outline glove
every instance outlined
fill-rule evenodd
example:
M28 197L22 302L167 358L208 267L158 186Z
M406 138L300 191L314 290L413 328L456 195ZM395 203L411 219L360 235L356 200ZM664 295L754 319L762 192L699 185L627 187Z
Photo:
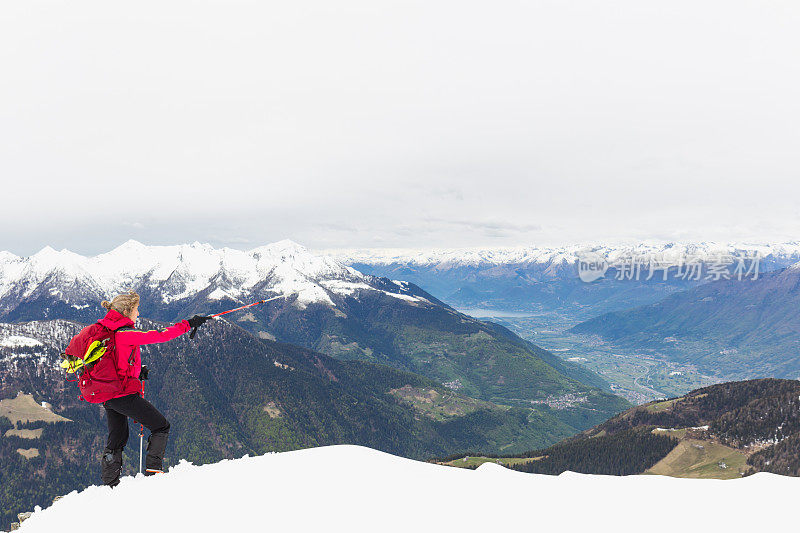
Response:
M139 379L143 381L148 379L148 375L149 371L148 367L146 365L142 365L140 372Z
M186 321L190 324L191 331L189 336L192 340L196 333L198 328L212 317L206 316L196 315Z
M207 316L196 315L191 318L187 319L187 321L191 329L196 329L202 325L211 318Z

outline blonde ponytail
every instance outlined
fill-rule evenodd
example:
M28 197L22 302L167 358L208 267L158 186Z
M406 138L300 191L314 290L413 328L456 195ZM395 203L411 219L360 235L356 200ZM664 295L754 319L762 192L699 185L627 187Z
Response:
M135 308L139 305L140 298L138 294L132 290L127 291L129 292L118 295L110 301L105 300L101 302L101 306L108 310L112 309L128 317Z

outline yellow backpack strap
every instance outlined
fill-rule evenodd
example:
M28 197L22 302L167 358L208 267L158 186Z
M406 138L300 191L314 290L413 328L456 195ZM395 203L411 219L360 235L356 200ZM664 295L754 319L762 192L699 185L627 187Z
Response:
M92 342L87 349L83 358L79 358L62 353L63 360L60 364L61 368L65 370L68 374L76 372L84 367L88 368L93 363L100 359L108 349L108 342L114 332L110 330L109 334L102 337Z
M107 338L102 340L96 340L91 343L88 348L84 356L83 361L84 365L87 365L99 359L104 355L107 350Z
M73 373L77 371L83 364L82 360L66 354L67 353L61 353L63 359L60 365L61 368L67 371L67 373Z

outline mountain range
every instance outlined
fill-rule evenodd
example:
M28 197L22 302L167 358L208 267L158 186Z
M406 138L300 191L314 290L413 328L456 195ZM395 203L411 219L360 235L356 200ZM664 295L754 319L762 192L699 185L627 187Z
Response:
M379 289L370 285L373 279L328 257L311 254L304 248L290 241L281 241L245 252L228 248L216 249L206 244L167 246L147 246L131 240L109 252L92 257L85 257L66 250L57 251L48 247L25 259L6 252L0 253L0 319L12 321L58 317L67 318L87 315L95 310L82 311L94 306L98 300L134 287L142 296L142 314L153 308L180 310L182 303L200 296L208 300L238 300L257 294L291 296L294 306L301 308L313 303L332 305L331 295L348 295L360 290L382 290L396 297L414 300L401 283L389 283Z
M326 252L340 261L369 274L407 280L425 288L429 292L459 309L482 309L542 313L560 312L583 321L599 314L655 302L674 292L690 288L705 282L709 266L729 258L735 261L758 255L757 265L761 272L780 269L800 260L800 242L768 243L667 242L645 241L636 243L588 243L566 246L436 250L425 251L394 249L333 250ZM599 259L608 266L604 276L588 284L579 278L577 264L581 258ZM678 275L678 266L693 261L702 265L701 279ZM643 265L641 276L634 278L625 270L634 258ZM657 267L649 279L651 261ZM669 275L664 280L662 268L668 268Z
M572 427L588 427L626 406L615 396L600 391L609 386L596 375L523 340L503 327L462 315L412 283L367 275L326 256L319 256L288 240L244 252L230 249L215 249L207 245L147 246L131 240L111 252L88 258L66 251L43 250L31 257L6 260L0 272L0 319L9 322L57 318L89 323L97 319L97 303L131 287L141 295L140 314L159 321L176 321L198 313L209 314L268 297L284 296L234 316L238 324L258 337L297 345L342 359L374 362L426 376L470 397L493 402L530 406L532 402L560 407L559 414Z
M0 436L2 507L9 514L95 480L105 432L102 409L79 401L75 385L64 381L57 356L78 329L103 315L97 303L131 287L142 296L140 327L155 327L199 313L208 314L274 295L282 298L205 325L192 342L187 338L145 348L144 358L153 371L145 393L171 420L173 429L167 460L183 458L202 463L246 454L339 443L361 444L418 459L473 448L511 452L547 445L589 427L630 406L626 401L606 391L608 385L599 377L520 338L504 328L459 313L414 284L364 274L331 258L318 256L288 241L244 252L197 244L152 248L132 241L106 254L89 258L49 248L27 259L3 255L0 282ZM128 469L136 459L126 455Z
M692 257L706 263L717 259L721 252L736 256L757 252L762 258L767 270L774 269L772 265L800 260L800 241L774 242L735 242L723 243L708 241L667 242L648 240L637 242L589 242L559 246L524 246L499 248L408 249L394 248L332 249L319 251L341 262L350 264L430 266L442 269L469 266L538 264L551 266L550 275L558 274L558 265L571 265L583 254L590 252L598 254L612 263L623 257L632 255L645 256L653 255L676 264L683 258Z
M648 351L673 360L692 364L721 379L736 379L767 376L793 378L800 375L800 262L781 270L765 273L756 280L719 280L671 295L661 301L648 305L601 315L574 326L571 332L597 336L605 342Z

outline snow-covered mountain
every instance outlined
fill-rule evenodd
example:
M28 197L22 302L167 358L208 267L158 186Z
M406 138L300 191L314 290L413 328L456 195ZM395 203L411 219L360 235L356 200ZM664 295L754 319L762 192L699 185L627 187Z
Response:
M316 448L244 458L201 466L183 462L157 478L125 477L116 489L94 486L67 495L45 510L37 509L21 526L20 533L84 531L86 511L90 507L94 523L114 524L115 533L140 531L142 521L119 519L130 514L130 504L156 512L159 528L166 531L218 532L223 531L517 531L530 529L583 531L594 530L673 532L678 525L697 531L754 531L791 529L794 517L785 511L793 507L800 479L764 473L733 481L680 479L658 476L603 476L568 473L556 476L517 473L488 462L474 471L409 460L363 447L342 445Z
M645 241L630 243L591 243L552 247L529 247L482 249L403 250L395 249L333 250L324 253L367 274L409 281L456 308L536 312L552 312L584 318L606 312L654 302L673 292L693 287L716 275L752 277L760 273L784 268L800 260L800 241L773 243L662 242ZM585 266L604 265L602 278L587 280L580 275L579 260Z
M528 402L578 393L583 402L557 413L557 425L582 430L627 406L625 401L603 390L608 385L598 376L526 342L504 328L460 314L415 284L367 275L326 256L314 254L287 240L248 251L217 249L207 245L147 246L131 241L108 253L88 258L66 251L44 250L29 258L5 257L0 297L0 322L17 323L59 318L89 324L103 315L99 302L131 287L141 295L141 316L164 322L175 322L197 313L212 314L249 302L279 295L286 297L229 316L236 324L258 338L293 344L340 359L368 361L423 375L471 397L496 403L509 402L528 407ZM572 410L591 406L591 413L575 418ZM19 347L13 353L37 354L35 347ZM19 332L8 333L9 343L18 337L39 338Z
M690 258L703 262L712 262L719 258L720 254L729 254L735 257L743 257L747 254L757 253L768 264L779 263L783 267L800 260L800 241L773 243L719 243L707 241L699 242L668 242L645 241L629 243L585 243L551 247L529 246L494 248L429 249L423 250L392 248L324 250L321 252L346 264L385 265L434 266L443 269L471 266L528 265L536 264L547 265L573 264L579 257L590 252L598 255L612 263L633 255L640 257L650 257L677 265L682 260Z
M489 277L502 279L504 266L524 265L546 278L574 278L575 260L590 251L612 263L628 256L653 257L676 264L687 256L711 262L723 252L737 257L757 252L765 269L781 268L800 260L800 241L768 244L664 243L642 243L623 245L576 245L560 247L524 247L501 249L461 249L424 251L379 249L367 250L333 250L314 253L288 239L245 251L197 243L171 246L148 246L131 240L109 252L91 257L82 256L65 249L58 252L49 246L29 257L19 257L7 251L0 251L0 317L6 316L22 302L55 301L76 309L87 307L130 288L157 296L164 305L201 295L208 300L228 299L240 302L253 296L287 295L300 309L313 302L335 306L332 296L349 296L363 290L378 291L409 301L419 300L404 282L377 283L375 278L347 265L393 266L387 274L396 274L398 267L419 267L440 272L456 269L493 269ZM43 316L58 316L58 312L43 310Z
M109 252L92 257L84 257L65 249L58 252L48 246L32 256L23 258L7 252L0 252L0 317L6 316L23 302L47 301L41 311L42 317L59 316L57 305L81 309L98 303L130 288L149 295L156 295L162 304L172 304L201 294L207 300L227 299L237 301L247 298L285 295L300 309L313 302L333 306L332 295L347 296L363 291L378 291L409 301L419 300L404 283L378 283L373 276L366 275L328 256L314 254L296 243L286 240L244 251L227 248L216 249L209 245L200 243L172 246L147 246L131 240Z

